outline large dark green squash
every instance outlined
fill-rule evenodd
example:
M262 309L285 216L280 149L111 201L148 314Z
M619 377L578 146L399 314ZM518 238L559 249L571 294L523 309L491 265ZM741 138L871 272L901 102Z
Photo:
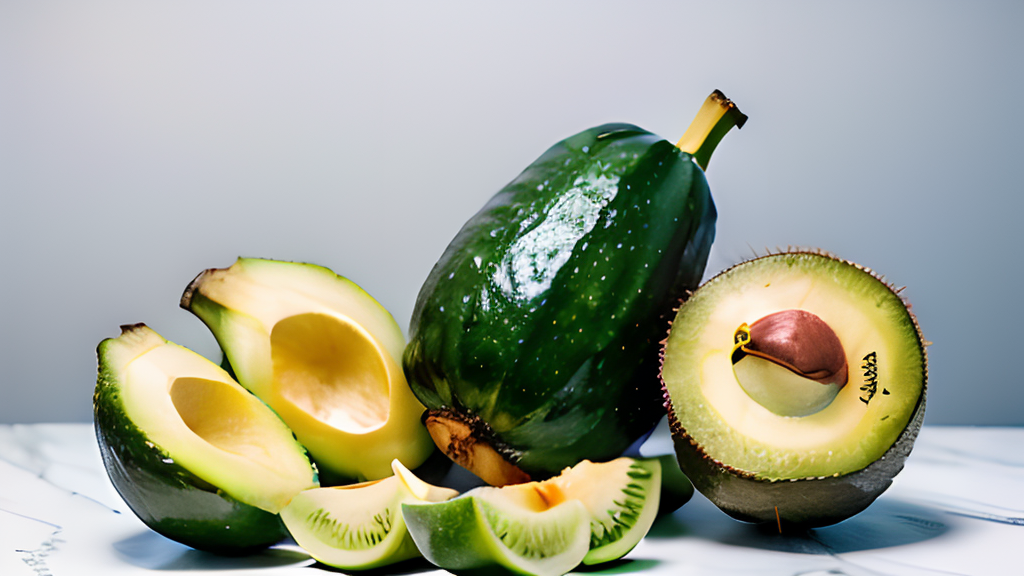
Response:
M702 169L691 155L670 142L631 124L608 124L585 131L556 144L495 195L456 235L422 286L413 315L403 366L412 389L428 409L425 420L437 444L453 459L495 485L547 477L585 458L598 461L613 458L650 429L664 413L658 385L658 349L674 304L701 279L714 234L716 213ZM718 92L708 100L715 116L710 123L703 109L705 128L691 152L704 160L727 129L746 119Z

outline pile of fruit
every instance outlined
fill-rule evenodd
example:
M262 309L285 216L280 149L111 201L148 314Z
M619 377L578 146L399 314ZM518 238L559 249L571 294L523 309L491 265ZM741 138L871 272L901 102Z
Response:
M437 566L458 573L498 567L522 574L554 575L623 557L643 538L657 517L686 503L694 486L721 509L741 520L800 529L836 523L865 509L903 467L923 419L926 376L925 341L903 297L868 269L816 250L772 254L734 266L699 287L714 234L716 212L703 171L723 135L747 118L716 90L680 141L675 145L633 125L610 124L584 131L553 146L504 188L459 231L423 285L414 310L408 345L393 317L356 284L320 266L253 259L202 272L186 289L180 303L210 327L225 355L221 366L168 341L143 324L122 327L122 335L101 342L94 406L97 437L112 484L146 525L168 537L198 549L235 554L272 545L289 536L323 564L348 569L371 569L422 555ZM676 457L642 459L621 456L667 414L675 443ZM444 463L456 462L488 484L460 494L444 484Z

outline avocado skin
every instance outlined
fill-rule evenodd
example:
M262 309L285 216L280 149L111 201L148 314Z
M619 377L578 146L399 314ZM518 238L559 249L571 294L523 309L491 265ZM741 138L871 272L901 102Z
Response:
M94 426L103 463L114 487L135 514L150 528L166 537L196 549L227 555L234 555L269 546L285 538L288 534L279 516L240 502L207 483L176 463L147 437L125 414L117 388L109 371L101 369L94 396ZM100 344L99 354L103 355L104 342Z
M465 224L434 267L418 295L403 363L407 378L418 399L431 410L452 410L484 422L497 449L534 479L546 478L585 458L598 461L614 458L655 424L664 411L657 384L659 343L666 331L674 303L700 282L714 235L716 213L704 175L691 156L655 135L629 124L608 124L584 131L553 146L496 195Z
M680 468L693 483L697 490L733 518L746 522L780 524L785 528L805 529L832 525L860 513L890 486L894 477L901 471L919 432L924 419L926 390L922 390L922 394L906 427L882 457L861 470L840 476L774 481L761 480L733 469L708 457L680 426L673 410L669 404L669 421Z

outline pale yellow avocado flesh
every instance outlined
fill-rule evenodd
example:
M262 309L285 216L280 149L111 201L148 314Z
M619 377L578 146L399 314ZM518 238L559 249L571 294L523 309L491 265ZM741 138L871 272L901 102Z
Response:
M399 362L405 343L399 327L389 313L357 285L323 268L311 265L240 258L231 268L206 271L186 292L189 308L211 327L241 384L265 401L287 423L324 472L360 480L383 478L392 474L390 463L395 458L411 468L421 465L435 448L420 418L424 409L410 390Z
M734 469L765 479L793 479L840 475L859 470L881 457L905 428L923 391L925 372L923 346L915 322L898 295L870 273L843 261L816 254L785 254L763 258L732 269L708 282L686 303L675 320L666 348L662 375L680 426L709 457ZM788 309L806 310L820 317L836 334L844 347L850 379L830 404L814 414L798 417L776 415L750 397L737 382L730 356L737 326Z
M148 328L136 329L134 346L123 348L123 355L114 360L122 365L123 382L121 393L125 412L145 433L151 442L162 449L177 464L241 502L274 513L279 512L297 492L317 486L314 473L301 448L283 422L257 398L233 381L224 370L196 353L167 341Z
M283 521L297 543L319 562L339 568L358 569L374 568L416 557L420 555L405 526L401 508L402 503L440 502L459 495L457 491L431 485L422 481L396 460L392 464L394 475L387 478L352 485L313 489L301 493L280 513Z

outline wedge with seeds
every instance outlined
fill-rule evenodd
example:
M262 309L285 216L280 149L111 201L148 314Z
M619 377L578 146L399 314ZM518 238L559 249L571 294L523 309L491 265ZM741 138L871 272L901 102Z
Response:
M620 558L632 549L650 529L658 511L660 482L660 463L656 460L619 459L599 464L584 461L553 479L495 488L485 487L474 489L459 498L439 504L404 505L403 510L411 535L426 558L440 567L457 573L480 569L502 568L515 573L539 575L559 575L571 570L580 563L596 564Z
M394 475L387 478L353 485L308 490L297 495L281 513L281 517L296 542L317 560L332 567L357 570L376 568L416 557L420 555L407 530L401 511L401 503L444 501L458 495L456 491L427 484L414 475L395 459L392 463Z

